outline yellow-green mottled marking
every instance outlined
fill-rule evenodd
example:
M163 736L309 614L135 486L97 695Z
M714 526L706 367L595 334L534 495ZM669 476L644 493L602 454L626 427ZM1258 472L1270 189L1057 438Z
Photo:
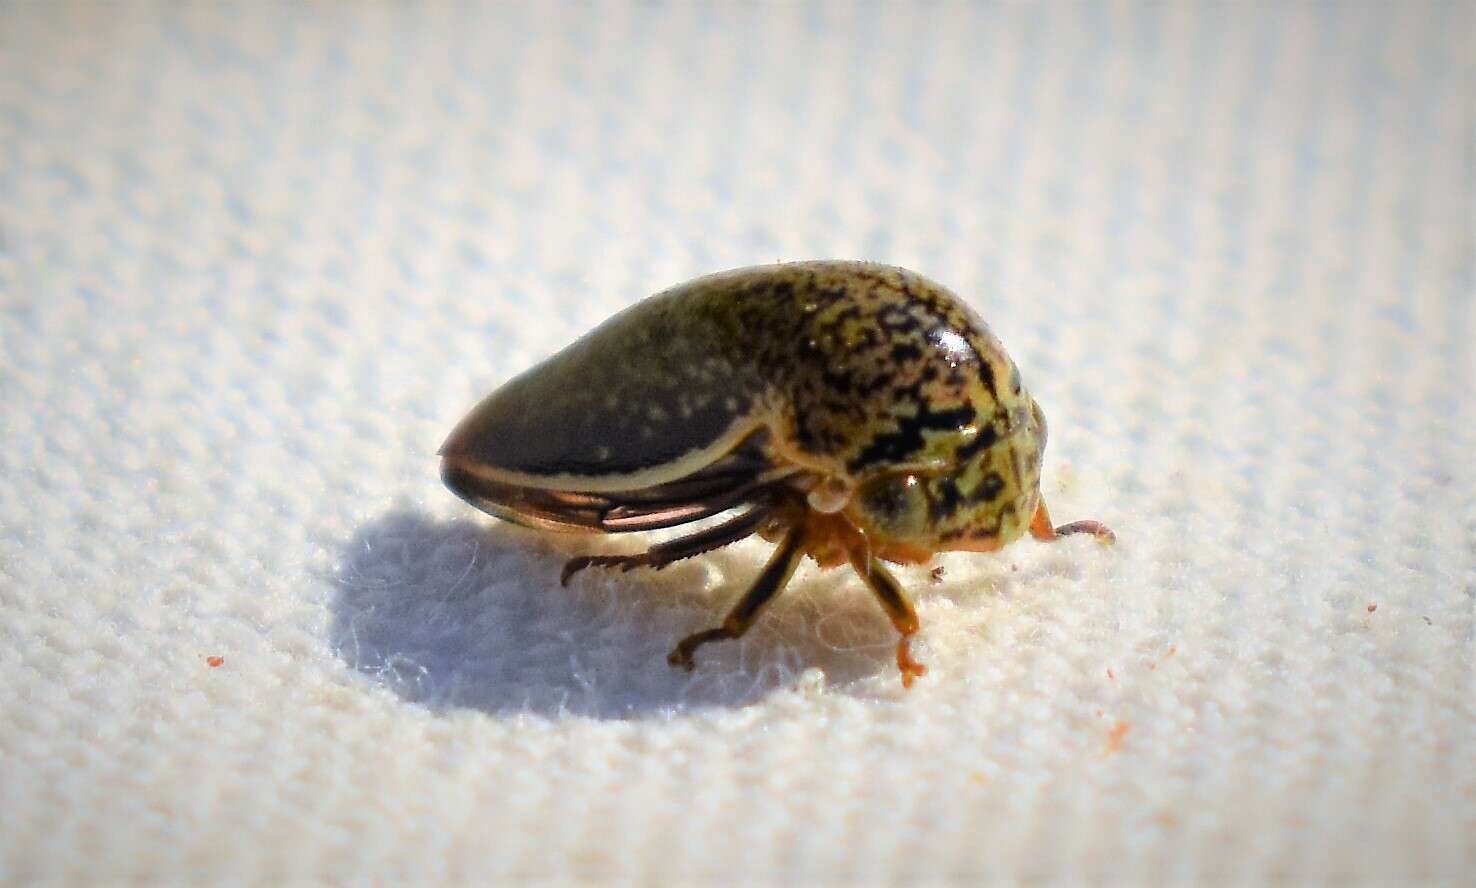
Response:
M905 269L862 262L821 261L746 268L703 277L643 300L492 394L452 433L442 451L449 461L501 482L545 490L594 493L631 490L680 480L721 458L756 431L767 430L766 452L775 465L796 468L807 485L830 484L846 494L860 529L882 539L931 549L990 548L1020 537L1034 514L1047 427L1000 342L971 309L947 289Z

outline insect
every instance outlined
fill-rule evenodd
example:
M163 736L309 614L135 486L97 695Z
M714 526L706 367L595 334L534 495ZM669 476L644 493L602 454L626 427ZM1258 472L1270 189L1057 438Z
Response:
M899 632L895 658L905 687L927 671L909 652L920 623L908 595L884 563L924 564L939 550L995 551L1028 532L1041 541L1084 532L1110 544L1114 534L1096 520L1053 527L1038 485L1047 424L1015 366L991 331L961 299L921 275L896 267L849 261L812 261L743 268L698 278L643 300L486 397L453 431L441 449L443 480L454 493L485 512L520 525L554 531L617 533L672 527L722 515L725 519L637 554L576 556L562 569L562 584L584 568L660 568L757 534L778 545L756 579L719 626L682 638L667 660L691 671L696 650L709 642L742 637L807 555L823 569L850 564Z

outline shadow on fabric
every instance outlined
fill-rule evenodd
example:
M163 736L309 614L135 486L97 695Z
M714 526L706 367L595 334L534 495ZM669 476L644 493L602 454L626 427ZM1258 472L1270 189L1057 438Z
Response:
M704 647L693 675L670 667L664 657L682 635L715 624L760 566L763 555L741 545L655 571L613 572L585 571L565 589L558 584L559 569L572 554L638 549L639 542L578 535L541 534L492 520L439 520L402 508L363 525L342 554L334 577L331 640L341 660L408 700L438 709L470 708L490 713L637 719L708 707L739 707L796 687L807 667L819 667L831 689L853 690L867 697L862 680L893 670L894 634L874 602L845 572L804 570L743 640Z

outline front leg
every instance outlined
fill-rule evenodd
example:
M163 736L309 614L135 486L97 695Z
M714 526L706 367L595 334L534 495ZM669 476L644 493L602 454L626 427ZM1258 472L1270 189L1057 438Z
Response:
M910 650L910 641L920 628L920 623L914 608L901 584L883 565L879 559L873 558L866 562L853 560L853 568L876 597L900 636L896 649L896 661L904 688L910 688L916 678L927 673L926 667L912 658Z
M1115 542L1115 534L1101 522L1090 520L1077 521L1058 527L1053 527L1047 507L1042 497L1039 502L1030 526L1030 532L1034 538L1044 541L1050 541L1066 535L1085 533L1093 535L1102 544L1111 544Z

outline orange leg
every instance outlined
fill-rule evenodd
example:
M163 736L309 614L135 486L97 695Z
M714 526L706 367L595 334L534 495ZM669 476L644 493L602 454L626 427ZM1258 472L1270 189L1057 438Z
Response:
M919 630L920 624L913 606L899 582L883 565L879 559L872 558L868 564L858 565L853 560L853 565L862 579L875 595L901 637L896 648L896 659L904 688L910 688L916 678L926 674L927 668L913 659L910 653L910 641Z
M1092 534L1102 544L1115 543L1115 534L1101 522L1090 520L1077 521L1054 528L1045 502L1041 499L1031 522L1030 529L1031 535L1038 540L1050 541L1062 536L1084 533Z

